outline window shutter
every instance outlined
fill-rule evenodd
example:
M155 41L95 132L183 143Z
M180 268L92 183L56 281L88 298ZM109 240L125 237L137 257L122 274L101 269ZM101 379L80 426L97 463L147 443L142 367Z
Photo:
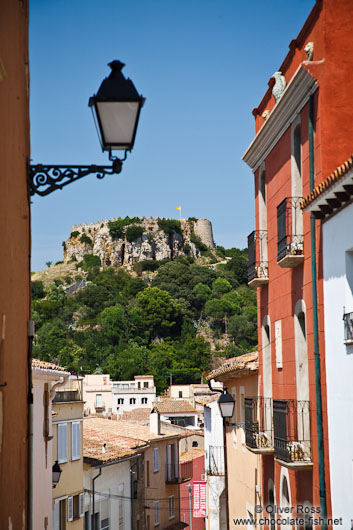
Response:
M159 524L159 501L154 501L154 523L155 525Z
M57 445L58 457L58 463L66 462L67 460L67 424L65 423L61 423L63 424L58 424L57 429L57 439L58 447Z
M71 435L71 459L74 460L80 459L81 448L80 431L80 422L72 422Z
M179 468L178 447L178 443L175 443L174 446L174 476L177 477L179 476Z
M82 517L84 516L84 493L80 493L79 496L79 516Z
M159 470L158 453L158 448L154 448L154 454L153 452L154 458L154 471L158 471Z
M71 496L67 498L67 518L68 522L74 521L73 520L73 497Z
M172 448L171 444L168 444L167 447L167 477L168 481L170 481L172 477L172 457L171 459Z

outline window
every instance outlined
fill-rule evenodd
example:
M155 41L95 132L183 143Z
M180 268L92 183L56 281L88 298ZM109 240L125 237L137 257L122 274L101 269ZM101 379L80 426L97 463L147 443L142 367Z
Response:
M150 530L150 515L147 515L146 526L146 530Z
M109 528L109 518L106 518L101 520L101 524L100 529L103 530L109 530L110 526Z
M61 423L57 425L57 452L58 464L62 463L67 462L67 423Z
M122 398L118 398L117 403L119 405L123 405L124 403L124 399Z
M198 442L197 441L193 441L192 444L193 449L194 447L198 447Z
M170 481L171 481L172 477L172 448L171 444L168 444L167 447L167 480Z
M171 519L175 517L174 497L173 495L169 497L169 519Z
M159 459L158 448L154 448L153 451L153 468L154 472L157 472L159 469Z
M150 463L147 459L146 464L146 486L149 487L150 485Z
M53 530L62 530L62 529L65 525L65 500L60 500L62 501L55 502L53 508Z
M136 404L136 398L130 398L130 405L135 404Z
M141 399L141 403L143 404L147 404L147 400L148 401L146 397L145 397Z
M154 526L160 525L159 524L159 501L154 501Z
M120 530L124 530L125 526L124 509L124 503L123 499L124 493L124 484L120 484L118 488L118 494L120 497L118 500L118 523L119 521L118 529Z
M97 408L101 408L102 406L102 394L96 394L96 402L95 407Z
M67 498L67 521L69 522L73 521L74 515L74 500L72 496L71 496Z
M144 382L144 388L149 388L149 382L147 381L148 382Z
M80 422L72 422L71 429L71 460L76 460L80 459L81 455L81 426Z
M75 520L84 516L84 493L82 493L69 498L73 498L73 520Z
M183 396L182 391L179 391L178 394L179 394L179 398L182 398Z

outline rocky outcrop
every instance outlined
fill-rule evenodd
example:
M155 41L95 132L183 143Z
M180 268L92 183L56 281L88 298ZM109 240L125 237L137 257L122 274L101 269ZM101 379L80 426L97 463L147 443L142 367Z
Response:
M67 262L75 258L80 262L86 254L93 254L99 256L103 266L131 266L138 262L152 259L157 260L172 259L180 255L190 255L195 258L199 253L198 239L209 248L213 249L214 245L211 222L206 219L180 221L181 233L174 231L169 234L160 229L158 222L159 218L143 217L138 224L143 228L143 234L132 242L127 241L125 234L120 239L113 238L110 233L108 220L100 221L95 223L72 226L70 237L65 241L64 250L64 261Z

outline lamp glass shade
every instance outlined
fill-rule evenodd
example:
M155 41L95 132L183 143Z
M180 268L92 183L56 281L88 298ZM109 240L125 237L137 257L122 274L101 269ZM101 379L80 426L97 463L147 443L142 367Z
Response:
M139 95L131 80L125 78L121 70L125 65L119 61L114 61L109 64L112 71L108 77L104 79L96 95L90 98L89 103L93 113L102 148L103 151L108 150L130 150L133 148L140 112L145 100L146 99Z
M97 102L95 106L96 120L100 133L102 149L130 149L134 142L134 137L140 110L139 102Z
M62 471L58 463L58 461L56 461L52 468L52 483L55 485L57 485L60 479L60 478Z
M229 418L233 416L234 410L235 402L232 396L227 392L222 394L221 395L218 401L219 406L221 414L223 418Z

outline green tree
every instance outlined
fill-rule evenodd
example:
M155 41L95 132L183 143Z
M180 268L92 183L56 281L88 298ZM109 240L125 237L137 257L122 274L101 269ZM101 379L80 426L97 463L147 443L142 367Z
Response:
M45 294L44 285L42 281L32 281L32 300L41 299L45 297Z
M120 305L116 305L105 308L99 315L99 320L103 328L105 334L113 345L117 345L120 339L125 335L126 329L125 315L123 307Z
M132 225L127 228L126 233L125 235L127 240L131 243L133 242L142 236L144 232L144 228L142 226L136 225Z
M219 298L224 294L229 292L232 288L232 286L229 281L223 278L219 277L212 284L212 293L214 297Z
M180 314L180 307L174 303L172 297L166 292L156 287L149 287L138 293L136 297L137 303L135 308L141 319L140 321L143 327L149 334L150 339L156 336L163 335L167 332L171 332L179 320Z

